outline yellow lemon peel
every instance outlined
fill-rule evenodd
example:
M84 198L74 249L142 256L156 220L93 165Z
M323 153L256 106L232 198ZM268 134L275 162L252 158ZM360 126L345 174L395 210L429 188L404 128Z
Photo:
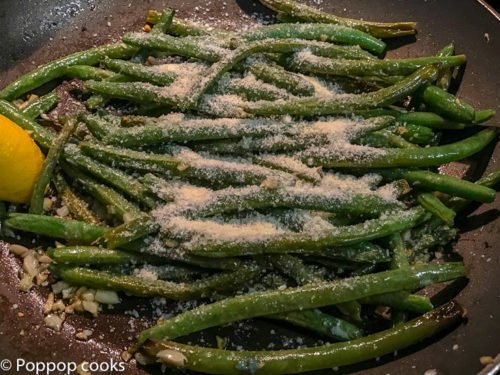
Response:
M33 189L41 170L44 160L44 155L36 144L31 138L28 133L12 121L4 116L0 115L0 201L7 201L15 203L28 203L30 199Z

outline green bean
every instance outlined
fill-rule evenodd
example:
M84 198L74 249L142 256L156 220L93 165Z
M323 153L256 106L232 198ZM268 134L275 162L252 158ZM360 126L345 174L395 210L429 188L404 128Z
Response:
M310 73L343 76L365 76L374 75L378 77L383 76L406 76L425 66L435 64L439 64L444 68L454 67L464 64L466 60L465 55L460 55L448 57L424 57L404 59L387 59L383 60L367 59L362 60L334 59L317 57L308 52L293 55L287 62L287 67L292 70L306 73Z
M107 102L109 98L99 94L95 94L88 98L85 103L86 107L92 110L104 107ZM129 82L134 81L133 77L117 73L115 75L110 77L111 78L104 80L111 82Z
M67 76L73 78L77 78L81 80L105 80L115 76L115 73L110 71L95 67L86 65L71 65L63 68L63 74L61 75Z
M389 237L389 241L391 248L393 252L393 256L390 267L392 269L396 269L403 268L409 266L409 263L404 242L401 233L395 233Z
M397 310L404 311L415 312L421 314L428 312L434 308L429 298L424 296L412 294L405 292L395 292L393 293L389 293L371 296L361 299L360 302L364 304L378 305L383 306L388 306Z
M281 24L268 25L246 32L240 36L247 41L255 41L269 39L287 39L294 38L298 39L322 41L337 44L358 45L362 48L378 55L382 54L385 50L386 44L380 40L373 37L361 31L344 26L324 23L306 24Z
M146 269L156 275L158 279L179 282L189 282L202 277L206 277L208 275L199 270L183 266L177 264L173 265L169 264L165 264L157 266L151 265L148 264Z
M35 119L39 116L49 111L57 105L59 98L55 91L51 91L51 92L38 98L38 99L29 104L24 108L23 107L22 113L27 117L31 119Z
M372 147L383 148L389 148L393 147L397 148L408 149L408 148L413 149L418 148L418 146L408 141L401 136L397 135L390 131L386 130L382 130L363 135L353 142L363 145L367 145Z
M212 27L206 27L192 22L184 19L173 18L172 22L167 31L172 34L179 36L201 36L214 35L220 37L227 37L229 33L232 37L237 35L229 31ZM148 13L146 20L149 23L155 25L159 22L161 17L161 13L151 9Z
M114 249L122 247L157 231L158 227L148 215L144 214L133 218L129 221L110 230L103 234L101 239L109 249Z
M374 117L385 116L391 116L395 118L397 118L404 113L402 109L395 107L391 107L387 108L376 108L368 110L362 110L354 112L353 113L361 117L366 119Z
M480 124L494 117L496 113L497 112L493 109L488 109L484 110L476 110L475 113L474 122L478 124Z
M142 344L148 339L158 339L169 340L208 328L250 318L282 312L321 307L359 299L379 294L395 292L407 289L415 289L427 285L455 279L464 276L464 266L460 263L447 263L439 265L421 265L402 270L391 270L368 275L337 280L330 282L308 284L301 287L250 293L240 296L225 299L217 302L199 307L163 321L139 334L138 345Z
M353 322L360 323L362 322L361 313L362 306L361 305L358 301L349 301L337 304L336 307L339 311L351 321Z
M454 219L457 213L442 203L441 200L431 193L422 193L417 196L417 202L428 211L441 220L446 224L451 227L454 225Z
M350 262L359 263L383 263L391 260L391 255L388 250L370 242L361 242L361 243L349 246L350 247L339 247L326 250L318 254L319 255L333 259L345 260Z
M347 340L361 337L364 332L354 325L343 320L315 309L309 310L284 312L265 317L268 318L285 321L300 327L302 327L325 336L334 338L338 340ZM323 281L323 273L317 269L306 265L298 258L290 255L282 254L284 255L274 255L264 258L268 261L281 272L291 277L300 285L310 283Z
M206 151L215 154L222 154L246 156L251 156L251 154L262 154L299 151L311 146L324 144L328 140L323 137L319 137L316 135L307 136L306 134L302 134L299 138L291 136L284 135L261 137L246 137L240 140L230 139L214 140L206 142L197 142L190 145L193 150L200 151ZM275 169L275 164L267 163L260 163L263 165Z
M78 120L84 123L87 128L92 134L96 139L101 140L116 128L117 128L117 125L112 123L98 115L85 113L78 113Z
M217 259L195 256L179 250L181 249L172 247L178 245L173 241L160 236L155 237L150 237L133 241L121 246L121 249L130 252L147 255L160 256L172 262L181 263L184 265L211 270L235 270L243 266L243 260L236 258L223 258Z
M154 67L148 67L128 61L105 58L102 62L106 67L118 73L126 75L142 81L151 83L160 86L167 86L174 82L176 75L157 71Z
M196 281L191 284L181 283L177 283L161 280L150 280L136 276L121 275L113 274L108 272L78 267L72 268L53 267L53 272L67 282L74 285L80 285L100 289L104 289L122 291L133 295L145 297L156 296L176 300L185 300L210 297L215 292L231 291L236 290L243 285L260 274L260 271L254 267L245 267L233 272L216 274L201 280Z
M222 77L222 75L232 69L243 60L252 55L258 53L290 53L303 48L305 43L301 40L291 39L284 39L270 40L266 39L260 40L256 36L256 40L246 44L241 45L239 48L224 56L217 62L208 68L203 80L199 80L192 88L188 97L188 102L183 106L186 108L196 107L200 99L214 84L218 80Z
M116 129L103 138L103 142L107 144L131 148L141 147L163 143L172 142L183 143L189 141L236 138L248 136L262 136L268 134L279 134L282 132L295 133L299 131L303 123L294 123L288 124L271 120L251 119L196 119L176 120L167 117L142 126L138 126Z
M321 233L288 232L283 234L265 237L248 241L241 239L237 241L220 238L216 241L204 240L193 241L185 245L192 254L213 257L218 257L290 252L294 250L316 251L335 246L343 246L383 237L396 232L414 227L428 217L422 208L414 208L406 211L395 211L390 216L366 221L360 224L336 228L332 227L329 231Z
M272 189L253 186L252 187L223 189L214 192L211 200L200 207L195 206L181 212L182 214L192 218L212 216L232 212L237 212L250 209L255 209L272 207L291 208L326 211L352 215L353 217L378 215L385 211L403 207L399 202L388 201L375 194L353 194L346 196L342 193L337 192L333 189L329 192L320 187L302 188L296 189L292 187L287 187Z
M183 19L174 18L171 24L167 31L179 36L198 36L215 35L217 36L222 35L226 36L232 33L225 30L220 30L212 27L208 28L199 25Z
M408 35L412 35L416 33L416 22L400 22L388 23L370 22L366 21L339 17L333 14L324 12L294 1L288 0L260 0L263 5L277 12L288 15L303 22L316 22L336 24L342 25L360 30L379 38L387 38L404 36Z
M166 246L160 243L162 240L157 238L152 241L152 244L142 246L142 245L137 246L135 242L131 243L126 246L122 246L128 251L140 252L142 254L146 254L159 255L173 261L183 263L189 265L212 270L236 270L241 268L243 263L239 258L220 258L218 259L195 256L179 250L180 249L170 249L171 245L170 243ZM169 242L173 242L170 239ZM158 250L159 247L162 250Z
M245 80L249 77L241 79L238 78L229 80L218 90L225 94L234 94L242 96L246 101L271 100L283 99L289 97L288 93L270 84L264 83L266 82L250 81ZM258 85L254 84L258 82Z
M135 179L115 169L95 161L79 153L77 147L67 147L65 148L64 155L66 161L73 165L78 167L104 181L108 184L120 190L140 202L151 208L156 206L156 202L149 194L147 189Z
M140 82L123 82L101 81L95 81L91 80L85 82L85 87L89 90L93 92L104 96L126 100L139 103L151 103L151 102L167 106L174 106L177 104L175 99L164 94L162 88L148 83Z
M454 69L449 68L443 70L440 75L436 82L436 86L444 90L448 90L453 74ZM455 52L455 47L453 42L443 48L439 53L438 56L453 56Z
M136 82L124 83L97 81L87 81L86 86L89 90L105 95L140 103L152 103L169 107L173 106L183 109L194 109L198 107L198 102L203 94L210 89L219 78L225 73L237 65L244 59L255 53L288 53L310 47L310 42L302 40L290 39L274 40L270 41L266 40L253 42L246 44L228 54L224 54L221 58L212 58L217 62L207 69L204 79L197 81L190 91L189 97L187 101L174 95L163 89L147 83L140 83ZM171 48L171 41L164 41L168 48ZM160 37L170 37L165 34ZM159 37L159 34L152 37L155 38ZM209 51L213 55L213 49Z
M130 202L112 188L98 182L86 175L78 171L75 171L70 168L64 168L65 172L81 185L81 187L95 199L106 206L108 213L114 215L120 220L126 222L132 218L143 214L137 206Z
M310 309L302 311L291 311L264 317L288 322L292 324L334 339L342 341L353 340L363 336L363 331L355 325L343 320L329 314L326 314L317 309Z
M328 145L331 141L331 137L326 134L304 132L298 137L286 133L261 137L246 137L238 141L230 139L226 139L208 142L200 142L194 143L190 146L197 150L223 154L233 154L246 156L250 153L259 154L287 152L303 150L312 146ZM359 129L349 135L353 142L372 145L379 147L396 145L412 146L402 138L388 132L381 134L373 130L386 128L393 122L393 118L389 116L384 116L376 118L372 118L365 128ZM264 157L253 157L254 163L285 171L296 175L300 178L306 180L310 177L289 169L286 165L288 163L279 163L280 159L269 156L264 161Z
M100 221L98 217L89 209L87 202L86 202L80 198L71 190L63 176L60 174L58 172L53 180L61 200L68 209L71 214L75 219L83 221L89 224L95 225L99 225Z
M383 130L372 133L371 134L371 135L376 134L380 134L387 139L389 146L390 147L394 147L403 149L404 148L410 148L415 149L419 147L419 146L414 143L411 142L401 135L391 133L389 130Z
M295 39L311 40L339 44L356 45L369 52L379 55L385 52L386 44L380 40L372 37L364 32L343 26L327 24L290 24L280 23L282 24L266 25L247 32L241 35L241 38L246 41L252 42L264 40Z
M322 282L324 279L324 272L317 268L303 263L302 260L295 256L286 254L275 254L273 255L267 256L263 259L270 263L273 267L278 269L282 273L294 279L298 285L302 285L315 282Z
M290 52L298 52L303 50L307 50L317 56L328 58L338 58L355 60L362 59L375 59L376 57L367 51L356 45L336 45L324 42L310 41L302 41L302 48L300 48L300 39L297 40L291 39L296 44L298 48ZM278 62L282 62L281 58Z
M411 245L410 248L412 251L411 257L415 260L415 256L424 251L426 251L425 258L428 258L428 250L437 246L443 246L456 239L459 231L455 228L451 228L446 225L439 219L433 217L432 219L411 231L411 236L409 241Z
M496 187L500 184L500 170L496 171L488 174L482 177L477 181L474 183L476 184L494 189Z
M404 138L407 141L421 145L429 144L435 141L436 135L432 129L428 127L418 125L410 124L406 124L403 126L397 126L391 129L397 134Z
M208 47L207 38L191 37L177 38L167 35L135 33L126 33L123 38L124 42L136 46L170 53L193 58L208 62L216 62L223 58L229 51L223 48L216 48ZM370 54L360 49L359 46L339 46L324 42L288 38L283 44L290 43L294 46L287 50L278 50L274 48L267 50L262 50L263 53L268 52L272 53L277 52L296 52L303 49L308 48L315 54L326 57L338 57L358 59L361 58L370 58ZM220 41L215 40L215 44L224 46L224 39L232 35L223 30L224 36ZM237 37L230 40L235 44L238 45L244 45L243 41Z
M252 165L245 161L240 161L207 158L190 151L182 150L174 156L154 154L105 146L100 146L82 142L82 148L84 152L96 159L111 165L137 170L150 172L171 173L197 181L202 181L211 186L224 187L238 185L258 185L269 178L276 178L287 181L295 181L294 176L286 173L269 169L264 167Z
M284 89L294 95L305 96L309 96L314 94L315 90L313 85L301 76L287 71L283 68L277 65L272 65L261 62L250 63L249 70L250 72L263 81Z
M316 184L320 182L322 177L321 172L318 168L309 168L298 160L290 157L276 157L269 155L262 154L252 158L253 163L259 165L286 172L296 176L298 179Z
M37 234L49 237L64 239L70 241L76 241L80 243L91 243L104 234L108 229L104 227L92 225L81 221L38 215L17 213L11 213L4 222L5 226L9 228Z
M35 184L31 198L29 210L30 214L36 214L41 215L43 212L43 206L45 193L49 185L63 149L69 138L70 138L76 127L76 123L73 119L69 119L60 133L55 140L53 144L50 148L41 170L38 178Z
M153 28L150 33L156 34L157 33L162 34L166 33L170 26L171 26L173 19L175 15L175 11L172 9L166 8L168 9L163 10L158 19L155 23Z
M454 161L461 160L479 152L497 137L497 131L494 129L485 129L470 137L457 142L441 146L436 146L424 148L389 149L385 149L378 155L371 155L369 158L363 159L344 158L341 160L335 155L330 156L318 155L312 150L301 152L301 157L304 163L310 166L322 166L326 168L345 167L372 168L405 167L422 167L439 165Z
M166 202L172 202L175 198L175 193L174 189L170 189L168 182L164 179L157 176L151 173L147 173L139 178L139 181L145 185L149 189L151 193L157 196L162 200Z
M394 116L397 118L397 122L403 124L412 124L421 126L425 126L434 129L449 129L458 130L463 129L467 126L462 123L453 122L442 117L437 114L430 112L405 112Z
M209 62L216 62L226 53L223 48L218 49L209 47L207 41L206 37L201 38L194 36L188 36L181 38L174 37L169 35L159 34L147 34L136 32L132 33L126 33L123 37L123 41L128 44L133 46L166 52L177 55L194 58Z
M51 259L60 265L101 265L135 263L144 263L149 257L140 256L119 250L113 250L89 246L74 246L72 247L66 247L50 249L47 252ZM148 260L152 260L150 256Z
M500 169L499 171L493 172L483 177L475 182L474 184L478 186L482 186L487 187L493 189L500 184ZM471 201L455 196L447 200L446 204L451 208L457 212L459 212L466 208Z
M485 203L492 202L495 198L495 191L489 187L474 183L451 176L443 175L429 171L423 170L402 169L397 168L391 169L376 170L375 173L379 173L388 178L393 179L405 179L416 187L422 187L428 190L437 191L451 195Z
M366 264L358 266L358 267L351 271L350 275L351 277L360 276L371 274L375 272L377 267L377 264L371 263L373 264Z
M359 76L347 76L345 77L355 82L358 81L360 85L364 85L370 87L370 85L376 87L374 88L381 87L385 87L393 85L399 82L406 77L401 75L393 76L388 76L380 75L382 76L372 75L361 75ZM342 75L338 75L337 77L342 77Z
M88 142L80 142L80 148L83 153L95 159L115 166L127 168L132 168L144 171L157 172L175 172L181 163L181 161L172 156L156 154L150 154L138 151L101 145Z
M285 114L301 116L322 115L345 113L351 113L362 110L378 107L384 107L404 98L417 89L435 80L439 69L431 65L422 68L394 85L370 93L356 94L347 94L337 95L330 98L313 97L309 97L271 102L262 101L254 103L248 103L242 108L248 113L252 115L268 116Z
M260 375L271 375L299 373L317 370L334 368L380 357L418 343L461 322L465 311L454 301L453 301L411 321L368 336L347 342L297 349L270 351L231 351L218 349L190 346L174 342L149 340L145 344L144 351L150 356L169 365L210 374L232 374L237 375L245 372Z
M22 76L4 88L0 93L0 99L13 100L30 91L65 74L66 67L74 65L94 65L100 62L104 57L117 58L121 58L134 55L137 51L136 47L131 47L122 43L118 43L98 47L84 51L78 52L50 62L37 68Z
M22 113L13 105L7 101L0 99L0 114L8 118L25 130L30 133L31 137L35 140L42 149L47 150L50 148L54 139L54 134L47 129L43 127L36 122Z
M463 102L453 95L438 87L430 85L424 88L417 93L417 97L421 100L433 111L449 119L461 122L469 123L475 121L475 109L470 105L464 102Z

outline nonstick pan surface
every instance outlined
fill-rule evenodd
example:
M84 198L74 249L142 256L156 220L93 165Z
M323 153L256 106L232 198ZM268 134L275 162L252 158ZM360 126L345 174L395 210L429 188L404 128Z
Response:
M69 53L116 40L126 31L141 29L147 9L176 8L179 15L222 27L237 28L251 24L269 14L264 8L250 0L207 1L203 0L140 1L124 0L0 0L0 87L38 65ZM456 298L468 311L468 322L451 332L416 348L353 368L322 372L335 374L346 373L377 375L420 375L430 369L437 369L436 374L458 375L475 374L482 368L478 358L485 355L495 356L500 350L500 248L500 222L499 217L500 202L482 206L470 215L459 220L463 233L455 246L468 268L470 281ZM120 362L120 352L132 343L137 332L150 322L152 304L136 298L126 298L127 303L103 312L96 320L79 314L68 317L61 332L56 333L45 327L41 310L47 290L38 287L28 293L21 293L17 290L19 262L0 246L0 359L35 361L75 361ZM478 107L500 109L500 66L498 62L500 47L500 22L474 0L324 0L320 6L344 16L384 21L399 20L416 20L419 32L416 38L406 38L393 43L389 56L402 57L434 54L442 47L452 41L456 42L457 52L467 54L468 62L459 93L461 97ZM209 344L213 344L215 334L231 337L231 343L251 348L284 341L282 336L299 336L312 345L316 340L302 332L296 332L261 320L251 325L237 325L211 331L200 336ZM499 169L500 147L491 148L470 162L469 169L462 163L449 166L446 173L476 178L485 170ZM124 374L161 373L159 367L138 367L134 361L126 365ZM82 329L93 329L90 340L83 342L75 339L75 332ZM171 310L178 304L158 303L153 309ZM8 374L29 373L25 371L16 372L14 367ZM490 125L500 124L499 115ZM137 311L141 318L133 317Z

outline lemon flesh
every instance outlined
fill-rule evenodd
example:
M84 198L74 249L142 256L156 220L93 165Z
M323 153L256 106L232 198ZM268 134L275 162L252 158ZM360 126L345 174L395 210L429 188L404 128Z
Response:
M31 138L28 133L12 121L4 116L0 115L0 201L6 201L16 203L29 203L33 189L41 170L44 160L44 155L36 144Z

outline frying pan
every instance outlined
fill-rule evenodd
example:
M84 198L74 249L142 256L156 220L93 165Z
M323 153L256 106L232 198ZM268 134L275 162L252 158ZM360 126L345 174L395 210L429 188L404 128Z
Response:
M125 30L141 29L147 9L172 7L178 10L177 16L193 18L223 27L238 28L255 22L255 17L267 19L265 9L249 0L206 1L202 0L141 1L123 0L0 0L0 30L2 50L0 54L0 87L36 66L66 54L118 39ZM436 369L436 374L449 375L474 374L481 370L480 356L487 355L495 356L500 350L500 256L498 245L500 240L499 199L495 203L484 205L458 221L463 233L455 246L468 268L470 281L456 298L468 310L468 322L455 330L414 348L374 361L346 369L325 371L321 373L346 373L376 375L421 375L427 370ZM103 312L96 320L79 314L69 316L59 334L44 327L41 309L47 292L46 288L36 288L28 293L19 293L17 289L19 262L9 254L0 241L0 360L48 361L101 362L120 361L120 352L130 344L138 331L151 323L152 311L157 308L165 312L178 308L177 304L157 304L153 309L148 301L126 297L126 303ZM498 61L500 46L500 22L477 2L472 0L323 0L322 7L343 16L384 21L399 20L414 20L418 22L419 33L416 38L406 38L392 42L388 55L392 57L431 55L450 42L455 41L458 52L467 54L468 61L459 92L460 96L475 106L500 110L500 65ZM317 343L317 339L301 332L259 320L252 325L236 325L202 333L192 340L204 339L206 344L213 344L215 334L230 337L232 343L250 348L261 348L271 342L281 342L283 337L302 337L307 345ZM476 179L484 170L499 169L500 147L492 147L473 160L447 166L445 172ZM160 373L159 367L140 367L133 361L126 365L124 373L133 375ZM82 329L94 330L89 340L84 342L75 339L75 332ZM30 373L26 371L15 372L15 367L9 374ZM132 317L138 311L140 318Z

